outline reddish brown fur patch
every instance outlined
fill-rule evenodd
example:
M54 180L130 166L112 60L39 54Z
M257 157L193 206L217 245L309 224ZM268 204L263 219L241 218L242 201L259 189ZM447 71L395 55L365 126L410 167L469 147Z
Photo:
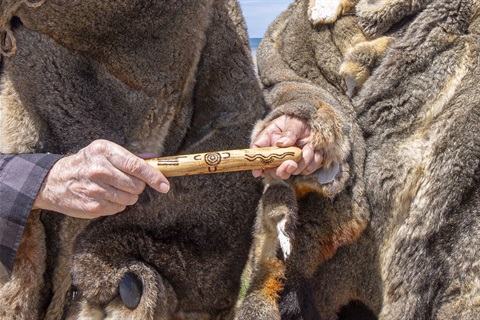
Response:
M343 133L343 129L342 120L339 115L330 105L318 101L316 115L313 124L311 141L314 145L323 149L323 167L329 167L332 162L341 162L345 151L342 147L345 143Z
M355 7L358 1L359 0L343 0L341 6L342 4L342 16L346 15L355 11Z
M320 260L324 261L330 259L336 252L339 247L350 244L357 240L365 228L367 223L356 219L352 219L347 221L346 221L336 229L332 230L332 235L325 234L325 239L320 241L321 245L318 254Z
M320 113L327 116L325 117L332 120L332 123L336 124L336 127L340 127L337 129L341 129L340 122L337 112L334 111L331 106L321 102L319 103L318 104L318 110L322 112Z
M324 241L319 242L321 243L320 247L317 253L318 258L319 259L317 260L322 262L332 258L339 246L333 243L335 242L331 239L327 239Z
M265 277L260 290L261 294L265 296L268 301L272 304L277 304L280 297L279 294L283 289L284 285L284 269L285 271L284 263L278 260L274 261L271 260L264 262Z
M352 243L358 239L365 228L368 222L360 217L350 215L343 218L344 220L331 221L329 225L325 225L321 239L315 239L317 242L317 262L322 262L331 258L336 252L339 247ZM303 181L294 185L297 199L300 199L310 193L316 193L323 197L328 197L328 189L321 186L316 183L310 183L307 181Z
M295 184L294 188L297 199L300 199L306 196L307 194L312 193L316 193L321 195L322 196L326 196L318 185L305 183L298 183L300 184Z
M263 289L262 292L267 298L271 303L277 303L279 298L279 294L283 289L283 282L281 281L276 277L272 277L267 279Z
M346 222L344 226L341 229L341 233L335 234L333 238L333 242L339 247L345 245L350 244L358 239L365 228L368 222L356 219L353 219Z
M295 99L296 98L295 93L296 93L298 89L296 86L290 85L286 85L282 87L281 93L279 93L279 97L280 97L276 102L275 104L278 105L282 105L287 103Z

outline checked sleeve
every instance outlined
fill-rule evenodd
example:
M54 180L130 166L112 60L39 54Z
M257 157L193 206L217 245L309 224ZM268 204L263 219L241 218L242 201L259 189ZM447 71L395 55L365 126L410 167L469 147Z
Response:
M13 264L18 247L22 237L25 224L34 202L40 187L47 173L53 165L62 156L51 154L20 154L12 155L0 154L0 275L6 271L11 276Z

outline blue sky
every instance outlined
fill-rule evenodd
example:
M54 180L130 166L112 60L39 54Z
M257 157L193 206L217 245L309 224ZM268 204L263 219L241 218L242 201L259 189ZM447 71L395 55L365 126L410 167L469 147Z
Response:
M281 12L287 8L290 3L294 2L294 0L239 0L240 5L241 7L247 24L249 37L254 38L262 38L268 26Z

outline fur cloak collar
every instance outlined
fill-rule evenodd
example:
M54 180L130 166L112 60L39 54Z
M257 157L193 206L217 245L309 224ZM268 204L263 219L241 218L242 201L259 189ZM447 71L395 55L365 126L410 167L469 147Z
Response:
M390 27L399 22L406 17L414 14L425 8L425 7L434 0L309 0L308 17L314 25L330 23L335 21L341 15L356 13L359 18L359 22L367 36L377 36L386 32Z
M359 23L366 35L373 36L381 35L387 31L395 24L407 17L415 14L424 9L424 8L434 0L359 0L356 9L356 14L359 18Z

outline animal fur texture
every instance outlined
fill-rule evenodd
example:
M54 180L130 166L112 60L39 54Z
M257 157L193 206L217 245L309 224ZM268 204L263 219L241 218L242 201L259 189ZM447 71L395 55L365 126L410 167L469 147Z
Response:
M268 101L273 108L266 121L278 114L291 114L306 118L313 127L312 139L317 147L326 149L327 161L339 162L342 169L333 182L315 187L312 177L295 178L283 184L267 182L257 218L252 283L239 313L242 319L340 319L345 306L360 302L372 312L371 318L386 319L475 319L480 313L480 218L479 167L480 159L479 113L480 89L479 2L474 0L378 1L360 0L351 11L338 9L333 20L315 20L310 10L315 1L299 0L282 13L270 27L257 52L259 71ZM284 228L292 240L291 253L286 259L282 256L282 229L276 223L286 219L290 225ZM332 193L322 193L323 189L336 186L346 174L350 177ZM321 138L327 136L349 144L350 150ZM344 241L337 240L341 234L355 235ZM343 117L339 131L331 124ZM280 193L289 194L287 201L274 196ZM306 191L304 181L311 181ZM329 158L333 153L344 156ZM271 188L282 189L270 193Z
M146 152L168 155L246 148L254 122L265 115L266 109L251 59L245 24L237 2L233 0L170 1L46 0L39 2L20 1L8 26L12 29L6 42L2 64L0 104L0 151L4 153L47 152L65 154L76 151L99 138L111 140L135 153ZM261 194L261 187L248 171L235 173L171 178L171 191L163 196L148 188L135 205L116 215L89 221L76 219L50 212L31 212L15 262L12 278L0 283L0 319L227 319L232 317L240 286L240 277L248 257L257 203ZM138 306L132 308L121 299L119 287L125 277L136 280L140 293ZM11 3L4 0L1 5L4 12Z

